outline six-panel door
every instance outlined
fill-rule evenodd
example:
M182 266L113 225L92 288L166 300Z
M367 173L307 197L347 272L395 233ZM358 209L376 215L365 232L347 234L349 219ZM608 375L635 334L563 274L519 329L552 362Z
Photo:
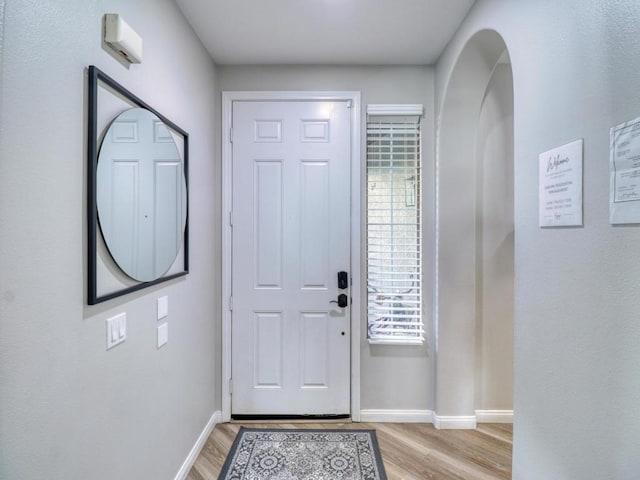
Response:
M350 292L338 289L337 272L350 270L350 111L346 102L308 101L266 101L260 102L236 101L233 105L233 140L232 375L232 414L307 415L348 414L350 402L350 307L340 308L334 302L340 293Z

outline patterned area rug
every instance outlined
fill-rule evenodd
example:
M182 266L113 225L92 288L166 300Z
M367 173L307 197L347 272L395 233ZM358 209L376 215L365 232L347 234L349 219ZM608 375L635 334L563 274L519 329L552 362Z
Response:
M374 430L314 430L252 429L241 427L217 480L387 480Z

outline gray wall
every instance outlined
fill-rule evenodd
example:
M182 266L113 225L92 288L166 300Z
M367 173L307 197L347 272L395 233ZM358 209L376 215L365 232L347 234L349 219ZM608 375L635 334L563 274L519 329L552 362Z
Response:
M514 251L513 144L513 95L511 66L507 64L498 64L495 69L487 87L478 120L477 136L476 221L476 369L475 410L511 410L513 389L513 321L514 299Z
M483 226L480 222L484 200L481 195L484 185L484 153L481 149L486 119L487 89L497 63L505 48L501 39L494 32L478 37L463 53L447 85L447 96L438 118L437 151L437 245L436 252L437 266L435 283L437 311L435 324L437 328L436 399L435 404L438 417L454 416L461 422L466 417L469 426L473 426L477 399L476 387L479 367L478 357L483 323L481 303L483 260Z
M481 29L494 29L504 38L513 64L514 90L515 218L515 371L514 400L515 417L513 475L515 479L569 479L588 478L629 479L637 477L640 466L637 447L640 443L640 418L636 412L640 401L640 356L637 349L640 338L638 279L640 275L640 257L637 253L638 226L612 227L609 222L609 127L640 115L640 77L636 71L640 60L640 38L637 33L640 16L640 4L634 0L606 1L524 1L478 0L436 66L436 106L439 112L453 67L467 40ZM538 153L579 138L584 138L584 228L544 229L538 228Z
M433 205L430 201L433 197L433 69L429 67L375 67L287 66L262 67L258 66L239 67L232 66L217 66L219 91L317 90L352 90L361 92L362 110L366 113L366 105L370 103L423 103L425 108L425 115L423 120L425 197L425 251L430 252L432 247L430 243ZM366 341L366 318L362 318L361 338L361 409L404 409L427 410L432 408L432 353L430 344L419 347L369 345ZM428 339L432 340L430 327L432 302L429 291L425 291L425 320L428 330ZM424 266L427 279L432 268L430 263ZM361 153L364 161L364 133ZM362 114L362 133L366 115ZM362 313L367 312L363 303Z
M7 2L5 14L3 79L0 146L0 478L15 480L60 479L173 479L202 430L219 405L219 277L219 192L211 186L217 182L212 134L219 127L214 117L215 70L212 62L171 0L66 0L62 2L27 0ZM94 64L190 133L190 183L191 273L186 277L92 307L86 306L86 67ZM127 69L101 48L102 14L117 12L144 38L144 62ZM124 344L106 352L105 318L126 311L129 336ZM156 297L169 295L169 343L156 350Z

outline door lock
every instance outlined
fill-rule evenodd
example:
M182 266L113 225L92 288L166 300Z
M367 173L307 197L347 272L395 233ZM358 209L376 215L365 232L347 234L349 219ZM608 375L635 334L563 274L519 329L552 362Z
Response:
M337 301L335 300L329 302L332 303L336 303L340 308L344 308L348 306L348 298L346 294L340 294L338 297Z
M347 289L348 287L348 275L346 271L341 271L337 273L338 283L338 288L341 289Z

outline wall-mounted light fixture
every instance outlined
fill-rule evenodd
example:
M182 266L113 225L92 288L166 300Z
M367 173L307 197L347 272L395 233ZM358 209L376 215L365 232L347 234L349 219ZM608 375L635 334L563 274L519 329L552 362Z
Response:
M125 58L128 62L138 64L142 62L142 39L122 18L119 14L105 14L105 22L104 41L117 53Z

